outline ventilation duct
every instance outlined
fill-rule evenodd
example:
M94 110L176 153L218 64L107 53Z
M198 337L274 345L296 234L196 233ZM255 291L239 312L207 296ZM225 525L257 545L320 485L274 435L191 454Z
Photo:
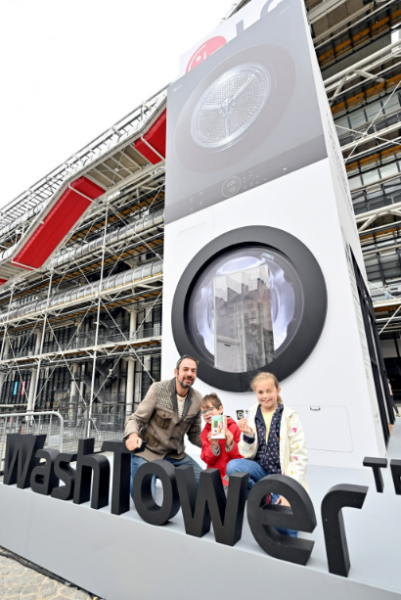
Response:
M114 231L107 235L104 241L106 246L114 244L124 240L132 236L145 231L164 222L163 209L161 209L152 214L149 214L135 222ZM89 255L100 249L103 245L103 236L85 245L59 254L52 258L48 264L46 269L56 269L61 266ZM12 254L15 246L13 246L0 253L0 262Z
M53 258L46 266L50 269L56 269L62 265L72 262L89 255L102 248L103 243L107 246L120 242L130 237L145 231L157 225L162 224L164 220L163 215L163 208L153 213L147 215L135 222L111 232L104 237L100 237L87 244L60 254Z

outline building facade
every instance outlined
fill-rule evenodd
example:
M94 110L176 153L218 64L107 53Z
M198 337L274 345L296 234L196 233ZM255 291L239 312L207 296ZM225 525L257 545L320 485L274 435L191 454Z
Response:
M5 207L0 218L0 412L56 410L61 413L73 435L110 433L119 438L126 416L133 412L152 382L160 380L162 324L166 98L165 88ZM398 35L401 24L401 2L364 2L360 0L305 1L311 31L344 158L365 264L388 372L396 398L401 398L401 311L401 234L401 42ZM266 363L274 345L271 316L259 314L271 301L267 273L236 273L235 281L215 281L215 315L219 316L215 339L216 361L232 363L231 344L240 370L253 364L262 351ZM236 318L238 303L247 307L247 320ZM257 321L265 326L256 332L253 328L253 314L259 312ZM248 3L242 1L229 12L227 19Z

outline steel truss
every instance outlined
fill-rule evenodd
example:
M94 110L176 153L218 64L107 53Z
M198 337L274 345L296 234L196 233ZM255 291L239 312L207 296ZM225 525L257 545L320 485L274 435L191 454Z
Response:
M100 434L97 422L103 409L118 410L119 428L134 406L134 396L139 400L142 390L141 380L146 376L150 384L154 379L152 360L160 363L161 343L161 322L149 328L147 324L155 310L161 312L164 223L163 219L165 161L154 165L145 166L138 172L116 184L94 204L73 230L56 256L50 258L41 270L15 279L0 290L0 383L4 389L6 377L20 384L18 402L11 404L23 409L33 410L57 371L61 369L67 374L70 384L69 400L59 407L83 435ZM124 381L123 401L109 403L104 392L111 381ZM129 328L123 328L116 317L116 310L129 311ZM71 332L66 343L59 343L58 332ZM54 349L45 352L45 341L50 335L53 339ZM10 243L11 227L0 240ZM113 374L125 367L123 380ZM108 323L107 333L101 326L104 320ZM29 385L20 383L26 381L28 372L30 376ZM7 406L2 397L0 410ZM100 174L108 172L100 167ZM86 337L81 334L86 327Z
M373 279L372 295L376 312L381 320L379 329L382 333L391 331L398 322L392 319L399 306L398 290L393 297L388 290L394 280L401 277L401 262L398 226L397 222L401 220L401 178L399 168L395 168L396 174L383 178L379 169L390 164L398 165L401 138L400 131L401 109L395 108L388 111L387 106L394 103L394 99L401 91L401 43L397 41L342 70L325 80L326 89L335 116L348 115L352 116L361 115L365 106L369 107L380 97L381 101L375 112L371 109L365 123L355 128L345 126L343 119L337 126L341 147L349 176L368 173L369 183L352 189L352 196L356 213L356 219L368 276ZM372 181L373 175L377 170L377 179Z
M154 166L136 151L134 142L165 108L166 87L0 211L0 264L4 260L70 179L83 175L104 188L105 192L88 210L63 242L61 249L39 269L31 273L15 273L0 290L0 411L19 405L22 409L59 408L74 431L84 434L101 434L103 415L117 415L113 425L118 430L127 414L132 411L149 384L159 376L162 326L160 319L163 277L162 268L164 232L163 218L165 174L164 159ZM376 98L389 98L401 91L401 43L394 43L342 70L324 81L334 116L356 111ZM363 196L367 209L357 214L361 243L368 262L389 251L398 253L399 225L401 221L401 203L394 194L390 198L387 186L399 181L401 191L401 172L387 179L379 176L377 183L384 198L371 206L372 184L360 186L352 191L354 202ZM377 18L386 10L394 11L396 0L349 5L342 0L328 0L318 3L307 0L308 18L315 34L314 43L319 55L331 44L335 61L338 41L352 36L355 29ZM363 171L374 154L396 160L401 139L398 121L386 123L382 109L360 127L337 127L349 176ZM386 332L401 328L401 320L395 312L400 308L401 289L384 292L389 295L376 301L381 327ZM246 4L248 0L242 0L228 12L227 19ZM59 390L52 384L61 373L66 383ZM383 261L376 264L378 270L387 268ZM373 28L369 40L380 35ZM347 57L356 49L349 46ZM378 284L376 293L384 290Z
M141 167L140 163L123 150L129 143L130 138L139 136L144 127L165 102L168 88L164 88L141 105L127 115L70 158L7 205L0 212L0 235L4 234L2 229L13 225L17 219L21 219L29 211L40 210L54 195L59 190L63 183L77 173L81 174L87 171L89 167L99 172L101 177L113 185L124 182L125 177L117 174L116 169L125 172L126 162L130 163L137 169ZM114 151L118 147L122 156L113 159ZM105 161L108 157L113 164L109 165ZM111 178L109 172L113 173ZM124 155L128 156L125 160Z

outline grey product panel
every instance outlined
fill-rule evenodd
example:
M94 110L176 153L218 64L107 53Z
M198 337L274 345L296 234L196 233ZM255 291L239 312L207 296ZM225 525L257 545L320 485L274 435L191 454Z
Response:
M303 4L297 0L283 0L277 7L169 87L168 95L166 193L165 220L168 223L309 165L327 156L308 43L303 16ZM259 69L267 80L253 90L252 84L260 79L258 71L253 74L251 69ZM244 84L240 77L245 66L251 73ZM224 139L224 125L228 133Z
M242 600L263 591L265 595L272 594L275 600L297 599L302 600L393 600L401 599L401 584L399 576L399 533L401 529L399 498L395 496L389 470L384 472L385 494L376 494L371 469L344 469L309 466L308 481L317 516L318 526L313 534L303 536L317 540L308 566L303 567L270 558L258 547L251 534L245 518L242 540L233 548L216 543L211 532L200 539L185 535L181 512L165 527L154 527L142 522L134 509L122 516L111 515L108 507L98 511L90 509L89 504L77 505L36 494L29 489L23 490L0 484L0 545L7 548L91 592L109 600L152 600L161 597L166 600L204 600L208 588L213 589L212 598L221 597ZM363 510L345 509L344 514L351 564L349 579L328 574L319 509L321 500L330 487L339 483L350 483L371 486ZM213 578L209 570L205 576L205 565L212 565Z

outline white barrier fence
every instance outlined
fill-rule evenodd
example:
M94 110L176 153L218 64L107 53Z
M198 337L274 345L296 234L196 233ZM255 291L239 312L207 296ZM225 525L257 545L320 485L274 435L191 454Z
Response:
M47 434L45 446L47 447L58 448L61 452L63 448L64 426L64 418L59 412L53 411L34 412L33 411L22 413L8 413L0 414L0 472L4 471L4 464L7 435L12 433L29 434Z

